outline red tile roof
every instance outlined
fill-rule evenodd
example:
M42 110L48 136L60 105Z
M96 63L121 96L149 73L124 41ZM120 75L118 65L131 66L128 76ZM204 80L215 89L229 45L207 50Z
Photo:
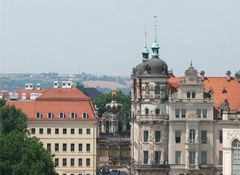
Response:
M219 107L225 99L227 99L229 103L230 107L231 110L235 111L239 109L240 107L240 84L237 80L236 78L232 78L229 82L226 77L205 77L204 81L203 82L204 87L204 91L207 92L211 89L212 89L214 93L213 94L214 106L217 110ZM181 79L181 77L171 77L169 80L169 86L171 90L176 90L179 84L179 82ZM226 93L223 93L224 88L226 91Z
M65 120L74 120L69 117L70 116L72 112L76 113L76 118L75 120L85 120L87 119L82 119L82 114L85 112L89 113L88 114L88 119L86 120L92 121L96 120L96 119L93 106L89 98L76 88L58 88L54 89L47 89L45 93L35 101L8 101L7 103L10 105L15 105L17 109L18 108L22 110L27 116L29 120L40 120L35 118L36 112L40 112L42 120L60 120L59 115L62 111L65 115ZM48 113L51 112L53 116L53 118L52 119L48 119Z

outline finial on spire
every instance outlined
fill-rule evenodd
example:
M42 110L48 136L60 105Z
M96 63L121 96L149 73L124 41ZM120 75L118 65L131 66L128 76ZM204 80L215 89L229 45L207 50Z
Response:
M157 16L154 16L154 22L155 36L155 43L157 40Z
M191 67L193 67L192 61L191 59L190 66Z
M145 24L145 48L147 48L147 26Z

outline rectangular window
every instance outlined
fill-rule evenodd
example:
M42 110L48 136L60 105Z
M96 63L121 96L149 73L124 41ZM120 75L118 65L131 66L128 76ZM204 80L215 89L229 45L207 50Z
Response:
M175 109L175 117L178 118L180 117L180 109Z
M47 143L47 150L50 151L51 151L51 144L49 143Z
M90 159L88 157L86 160L86 166L89 167L90 165Z
M70 161L70 165L73 166L74 166L74 158L71 158Z
M52 119L52 113L50 111L48 114L48 119Z
M55 158L55 166L58 167L59 165L59 159L57 158Z
M71 148L72 153L75 149L75 146L72 142L71 147Z
M181 164L181 151L175 151L175 164Z
M222 143L222 142L223 138L222 140L223 136L222 130L220 130L219 133L219 142Z
M201 109L197 109L196 111L198 119L199 118L201 118Z
M78 147L78 151L81 152L82 152L83 148L81 143L79 143Z
M155 164L160 164L161 152L162 151L155 151Z
M67 166L67 162L66 158L63 158L62 164L64 167Z
M63 151L67 151L67 144L65 143L63 143Z
M144 136L143 140L144 142L148 142L148 131L144 131Z
M143 162L144 164L148 164L148 151L143 151Z
M86 132L89 136L91 134L91 130L88 128L87 128Z
M86 152L90 152L90 144L86 144Z
M161 136L161 132L159 131L155 131L155 142L160 142Z
M181 143L181 131L177 130L175 132L175 139L176 143Z
M77 113L73 112L71 114L71 119L75 119L76 114Z
M187 98L190 98L191 97L191 93L189 92L187 92Z
M67 129L65 128L63 128L63 134L67 134Z
M55 143L55 151L58 152L59 150L59 144L57 143Z
M186 117L186 109L181 109L181 117L184 118Z
M55 128L55 134L59 134L59 128Z
M60 119L64 119L64 112L60 112L59 117Z
M201 154L201 164L207 164L207 151L202 151Z
M79 158L78 161L78 166L82 166L82 158Z
M79 128L79 134L82 134L83 130L82 128Z
M195 151L189 151L189 164L195 164Z
M40 112L36 112L36 116L35 114L36 119L40 119L41 117L41 113Z
M35 132L35 128L31 128L31 134L35 134L36 130Z
M82 115L83 120L84 119L87 119L88 117L88 113L86 112L85 111Z
M39 128L39 134L43 134L43 128Z
M204 118L208 117L207 116L207 109L203 109L202 112L203 119Z
M192 98L195 98L196 94L195 92L192 92Z
M207 142L207 131L206 130L202 130L201 133L201 142L202 144L206 144Z
M47 128L47 134L51 134L51 128Z
M219 151L219 165L222 165L223 163L223 152L221 151Z
M71 128L71 134L74 134L75 133L75 129L73 128Z

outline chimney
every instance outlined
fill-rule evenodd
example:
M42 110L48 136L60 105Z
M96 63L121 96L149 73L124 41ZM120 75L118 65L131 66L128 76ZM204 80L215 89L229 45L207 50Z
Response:
M36 87L37 90L41 90L40 84L38 83Z
M59 88L59 84L58 81L54 81L54 88Z
M203 81L205 77L205 71L203 69L200 73L200 76Z
M227 80L230 81L231 81L231 71L229 69L226 73L227 77Z
M29 83L26 83L25 86L25 90L33 90L33 84Z
M236 71L235 77L240 84L240 69L237 73Z
M73 85L72 81L67 81L66 86L66 88L72 88L72 83Z
M66 81L62 81L62 88L67 88L67 82Z

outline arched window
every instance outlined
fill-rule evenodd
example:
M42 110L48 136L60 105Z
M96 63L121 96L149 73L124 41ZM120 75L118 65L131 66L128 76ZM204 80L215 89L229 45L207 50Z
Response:
M155 87L155 94L160 94L160 87L161 86L157 85Z
M148 115L149 113L149 109L147 108L145 108L145 114Z
M105 123L105 133L108 134L109 134L110 130L110 123L111 122L107 121Z
M191 143L195 143L195 130L194 129L190 129L189 134L189 142Z
M232 142L232 175L239 175L240 173L240 141L236 139Z

